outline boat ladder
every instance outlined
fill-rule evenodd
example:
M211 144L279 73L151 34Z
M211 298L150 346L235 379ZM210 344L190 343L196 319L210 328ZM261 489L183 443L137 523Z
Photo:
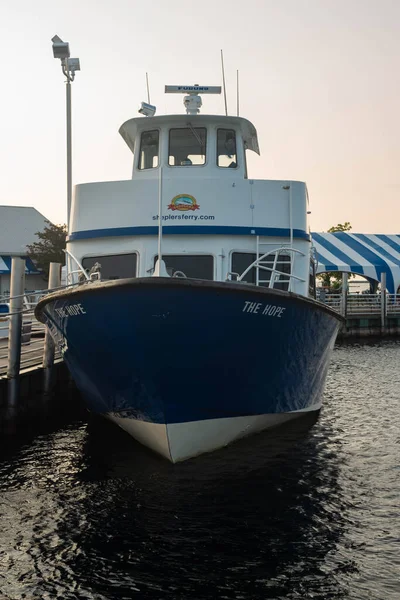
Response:
M243 281L248 272L255 267L256 279L256 285L272 288L279 287L275 284L281 284L287 282L288 286L287 291L292 291L294 280L304 282L304 279L293 274L294 270L295 260L296 255L305 256L303 252L290 246L281 246L271 249L267 252L262 252L262 246L266 246L270 247L271 244L264 242L260 242L259 236L257 236L256 245L256 259L247 268L242 274L238 276L237 281ZM289 265L289 272L282 270L281 265L285 263ZM269 279L261 279L265 271L269 273ZM291 257L289 261L285 261L287 256ZM284 255L285 259L281 260Z

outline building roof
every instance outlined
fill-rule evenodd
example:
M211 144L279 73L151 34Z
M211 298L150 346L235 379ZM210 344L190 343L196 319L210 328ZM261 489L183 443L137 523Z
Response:
M367 234L340 232L333 233L312 233L313 244L317 250L318 262L317 273L334 271L355 273L380 282L382 273L386 273L386 287L390 293L395 293L400 285L400 234Z
M26 255L27 249L27 245L39 241L35 232L42 231L47 224L46 218L33 207L9 206L0 205L0 255L7 255L11 256Z

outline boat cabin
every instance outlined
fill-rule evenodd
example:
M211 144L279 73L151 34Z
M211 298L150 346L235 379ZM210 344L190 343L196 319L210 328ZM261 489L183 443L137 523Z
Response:
M78 262L87 272L97 264L101 264L101 280L161 275L223 281L230 280L262 285L309 295L310 251L310 235L307 221L308 201L306 186L303 182L249 179L246 158L247 151L259 152L256 128L250 121L241 117L218 115L200 115L193 109L189 114L139 117L126 121L119 131L133 155L131 180L99 182L77 185L74 191L67 248L70 254L68 270L77 280ZM156 265L161 251L164 269Z
M134 155L132 178L157 178L160 165L167 170L166 176L175 178L188 177L234 177L247 178L246 149L259 153L257 133L253 125L246 119L239 117L227 117L212 115L198 115L194 116L173 115L147 118L133 118L122 125L119 132Z

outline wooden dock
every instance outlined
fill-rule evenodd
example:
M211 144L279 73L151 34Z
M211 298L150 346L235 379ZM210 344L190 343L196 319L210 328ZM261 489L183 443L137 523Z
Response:
M21 360L20 371L34 367L41 367L43 362L44 342L44 333L39 337L33 337L29 343L23 343L21 346ZM8 339L0 339L0 378L6 377L8 368Z

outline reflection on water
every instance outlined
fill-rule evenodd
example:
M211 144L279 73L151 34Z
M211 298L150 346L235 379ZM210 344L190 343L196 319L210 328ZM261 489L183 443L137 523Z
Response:
M173 466L140 446L113 425L94 418L45 432L6 452L0 466L0 512L3 524L0 546L0 590L6 599L39 598L168 598L319 599L338 598L395 600L399 598L399 492L398 434L400 376L398 371L400 344L391 342L374 345L343 345L336 348L326 392L325 407L317 423L310 429L309 417L301 423L258 435L218 452Z

